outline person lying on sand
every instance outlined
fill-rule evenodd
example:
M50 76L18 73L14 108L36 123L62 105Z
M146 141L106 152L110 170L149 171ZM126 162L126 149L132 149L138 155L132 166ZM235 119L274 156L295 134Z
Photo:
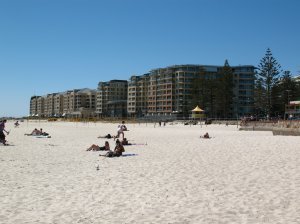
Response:
M101 155L98 156L113 157L117 157L121 156L124 151L125 153L125 150L123 146L119 140L117 138L116 143L116 145L114 151L111 151L111 150L104 155L99 154Z
M45 132L44 133L42 127L39 131L36 127L30 134L25 134L23 135L32 136L49 136L49 134Z
M200 136L200 138L210 139L211 138L208 133L207 131L203 136Z
M105 135L107 136L98 136L98 138L106 138L109 139L114 138L116 137L109 134Z
M110 149L110 147L108 141L105 141L105 145L102 147L99 146L94 144L89 147L86 151L109 151Z
M29 134L25 134L23 135L32 136L37 136L41 135L41 132L36 128Z

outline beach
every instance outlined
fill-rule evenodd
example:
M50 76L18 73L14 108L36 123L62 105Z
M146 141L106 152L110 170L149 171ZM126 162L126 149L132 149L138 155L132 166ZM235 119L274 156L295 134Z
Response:
M10 224L41 223L63 223L190 223L228 224L237 223L280 223L285 224L300 223L300 138L296 136L273 136L272 131L239 131L236 125L186 125L175 123L160 127L151 123L125 124L129 130L124 135L129 141L138 145L125 146L125 156L116 158L99 157L105 152L97 152L85 151L92 144L103 146L106 139L97 139L98 135L117 134L117 124L105 123L88 123L29 121L24 120L18 128L14 128L12 120L5 126L11 133L6 137L11 146L0 146L0 223ZM30 132L35 128L41 128L50 134L52 138L39 138L23 135ZM211 135L211 139L199 138L207 132ZM110 147L114 147L114 140L109 138Z

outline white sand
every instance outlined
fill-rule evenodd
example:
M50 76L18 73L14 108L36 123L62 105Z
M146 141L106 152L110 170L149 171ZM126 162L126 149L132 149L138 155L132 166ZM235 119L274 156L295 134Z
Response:
M97 135L116 134L116 124L103 124L25 122L15 129L12 122L7 124L7 129L12 131L7 139L14 146L0 147L0 223L6 224L41 223L163 223L210 223L214 224L225 223L278 223L287 224L300 222L300 137L272 136L272 132L255 132L237 131L236 126L212 125L207 127L175 125L158 128L151 125L126 124L130 131L125 133L127 138L136 143L147 143L147 146L125 146L126 153L138 155L118 158L98 157L99 152L88 152L84 150L93 143L104 145L105 139L97 139ZM42 128L51 134L52 138L46 139L24 136L24 133L29 133L35 127ZM198 138L207 131L213 138L208 140ZM94 168L98 164L101 170ZM114 145L113 140L109 140L110 144Z

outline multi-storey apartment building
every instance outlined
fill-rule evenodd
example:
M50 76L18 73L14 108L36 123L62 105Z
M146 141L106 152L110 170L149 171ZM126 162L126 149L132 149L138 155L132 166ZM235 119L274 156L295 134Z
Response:
M51 93L53 94L48 94L45 96L44 105L44 111L43 116L47 117L51 117L54 116L54 101L55 95L58 93Z
M63 116L80 117L90 117L94 116L95 111L96 99L96 90L92 90L87 88L85 89L76 89L68 91L62 93L60 99L60 103L62 107L61 111Z
M57 94L55 94L54 97L53 112L55 117L58 116L56 117L62 116L63 112L63 94L61 93Z
M191 65L177 65L164 68L162 68L151 70L147 79L143 79L146 82L142 85L149 87L147 89L147 93L142 93L148 97L142 97L139 101L140 105L147 105L147 116L156 116L173 117L177 115L182 115L187 113L197 105L193 105L193 92L193 83L196 77L202 76L206 79L215 79L218 77L223 66ZM231 114L231 117L241 115L253 113L254 78L254 66L231 66L233 73L234 90L233 88L234 98ZM136 98L135 96L141 94L141 91L137 91L137 80L142 79L142 76L132 76L129 82L128 95L128 112L134 114L138 115L135 104ZM206 112L211 112L214 105L207 104L205 108ZM216 116L215 114L211 113L211 116Z
M149 77L150 79L149 74L145 74L141 76L131 76L130 80L128 84L128 89L127 108L128 116L136 116L140 117L145 116L148 112L148 95Z
M112 81L104 82L99 82L98 84L96 109L96 113L98 117L123 117L127 115L127 92L128 84L127 80L110 80Z
M32 96L30 100L30 110L29 114L30 116L43 117L45 114L45 104L46 98L43 96Z
M32 96L30 100L30 110L29 115L31 116L35 116L37 113L37 99L41 96Z
M48 94L45 96L35 96L31 97L30 104L30 115L34 116L43 117L58 117L62 116L77 117L91 117L95 116L96 94L96 90L86 89L77 89L73 90L60 93L56 93Z
M44 117L45 105L45 97L41 96L37 98L37 113L34 115L40 117Z
M195 106L195 98L194 83L197 78L201 77L205 80L213 80L221 77L224 66L194 65L176 65L163 68L153 69L149 73L139 76L135 75L130 78L129 82L125 80L113 80L106 82L99 82L97 90L85 89L77 89L68 91L61 93L55 93L44 96L32 96L30 102L30 114L35 115L49 117L53 116L86 117L116 117L133 116L140 117L147 116L163 118L169 117L186 116ZM226 116L234 117L253 113L253 107L255 67L250 65L243 66L230 66L233 76L233 96L229 111ZM208 101L202 99L203 105L199 105L209 116L214 117L222 116L221 112L215 113L215 100ZM211 90L210 93L203 91L206 95L210 94L210 100L215 97ZM226 66L229 66L226 61Z

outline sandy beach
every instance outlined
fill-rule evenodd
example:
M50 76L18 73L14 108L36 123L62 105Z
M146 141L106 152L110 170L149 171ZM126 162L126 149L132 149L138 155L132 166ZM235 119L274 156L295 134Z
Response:
M163 128L149 124L127 124L129 131L124 133L130 142L141 145L125 146L127 156L116 158L99 157L100 152L90 152L84 151L92 144L103 146L106 139L98 139L97 135L116 134L117 124L25 121L17 128L13 128L13 122L7 122L6 129L11 131L7 138L11 146L0 146L0 223L11 224L39 223L43 224L90 223L206 223L213 224L270 223L295 224L300 223L300 138L295 136L273 136L271 131L238 131L236 126L215 125L203 126L185 126L181 124L167 125ZM23 135L30 132L35 128L41 128L50 134L52 138L39 138ZM206 131L214 138L208 139L199 139ZM110 138L109 142L112 148L115 144Z

